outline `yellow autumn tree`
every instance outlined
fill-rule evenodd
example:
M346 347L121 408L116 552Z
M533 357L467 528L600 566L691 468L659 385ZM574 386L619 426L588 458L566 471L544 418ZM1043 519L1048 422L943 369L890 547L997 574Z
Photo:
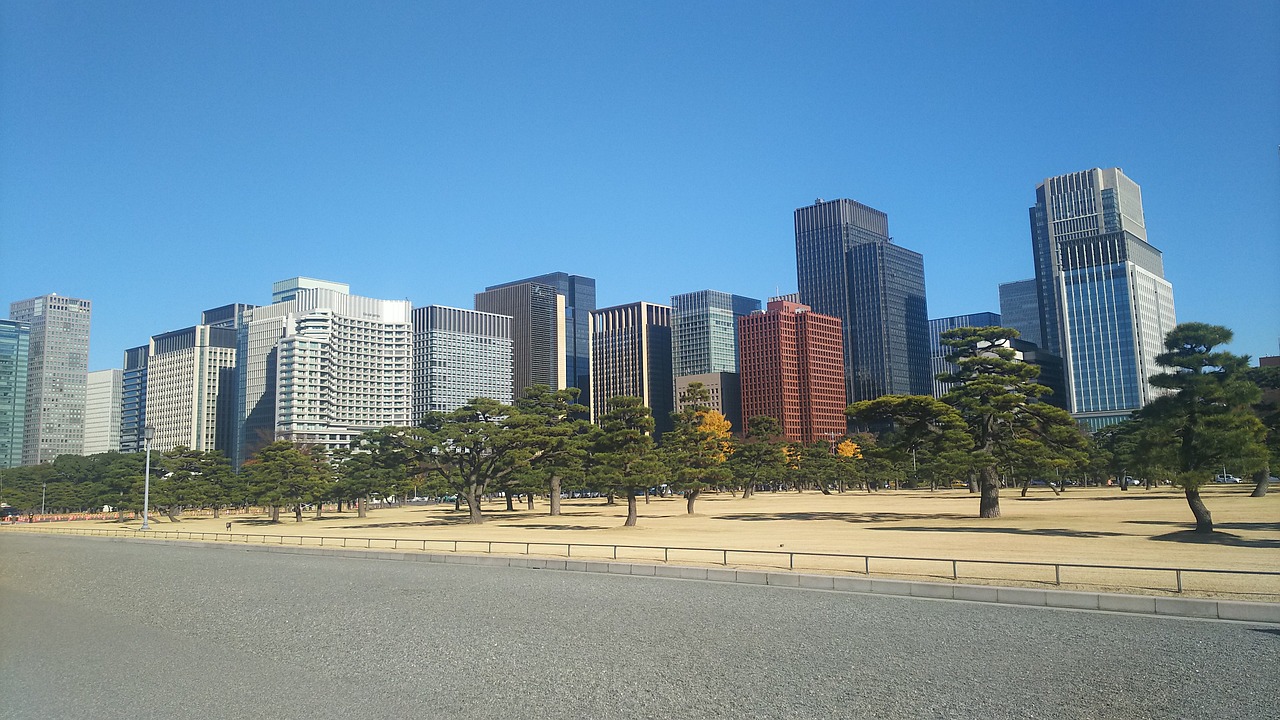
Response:
M846 439L836 446L836 453L839 457L851 459L861 459L862 455L860 446L850 439Z
M699 429L710 436L715 442L720 450L718 459L723 463L733 451L731 436L732 424L721 412L714 410L708 410L699 413L700 420Z

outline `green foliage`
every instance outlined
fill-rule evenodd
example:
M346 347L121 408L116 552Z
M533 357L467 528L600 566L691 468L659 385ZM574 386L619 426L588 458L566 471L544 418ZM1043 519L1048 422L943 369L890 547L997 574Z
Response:
M621 396L609 399L609 410L601 417L599 426L592 434L590 441L590 457L588 469L592 484L628 498L628 515L626 526L634 525L636 520L635 495L645 489L661 483L666 473L666 468L655 450L651 434L655 425L651 411L640 398Z
M674 428L663 436L662 455L672 473L672 485L676 490L684 493L687 500L687 511L692 514L695 500L703 490L729 481L733 475L725 466L727 433L718 421L708 426L710 393L701 384L694 382L679 396L683 409L671 415Z
M287 441L277 441L257 451L242 467L242 473L246 476L248 495L251 502L271 508L272 521L278 521L280 507L293 505L296 519L301 520L301 505L322 500L329 489L328 484L331 474L327 466L327 460L319 450L304 448Z
M748 419L746 435L738 441L725 465L742 488L744 498L751 496L757 486L780 481L787 469L787 457L784 451L785 441L780 422L769 416L756 416Z
M1139 450L1150 465L1171 469L1176 484L1184 489L1200 532L1212 532L1212 520L1197 491L1225 464L1252 471L1267 463L1266 429L1251 406L1261 400L1261 390L1248 376L1248 357L1214 349L1231 341L1232 333L1228 328L1200 323L1183 323L1174 328L1165 339L1165 350L1155 360L1169 371L1151 377L1151 385L1169 391L1139 411Z
M1040 371L1038 366L1018 360L1008 342L1019 335L1015 329L996 327L953 329L943 333L942 342L954 350L947 358L958 368L953 372L940 374L938 378L955 386L941 399L958 413L971 440L970 463L979 476L981 492L979 517L990 518L1000 516L998 467L1008 466L1033 443L1040 463L1055 462L1068 465L1083 461L1084 437L1067 412L1039 400L1051 391L1035 381Z

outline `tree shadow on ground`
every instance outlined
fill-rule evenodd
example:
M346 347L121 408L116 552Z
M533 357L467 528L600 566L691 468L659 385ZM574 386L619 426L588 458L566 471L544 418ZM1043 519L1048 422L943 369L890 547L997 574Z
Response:
M1191 544L1214 545L1263 549L1280 549L1280 539L1255 539L1243 538L1235 534L1216 531L1209 533L1200 533L1193 530L1183 530L1160 535L1152 536L1151 540L1170 542L1178 542Z
M943 513L845 512L814 512L745 513L712 516L712 519L721 520L762 521L789 520L805 521L812 520L832 520L853 523L871 523L913 520L959 520L968 519L972 516Z
M1081 500L1104 501L1131 500L1167 500L1185 497L1179 493L1169 493L1167 494L1132 494L1126 495L1120 494L1095 497L1081 497L1077 496L1073 499ZM1129 493L1146 493L1147 491L1139 489L1130 489Z
M528 524L512 522L510 523L503 523L504 527L524 529L559 530L601 530L608 529L616 526L598 525L559 525L547 523L543 524Z
M469 515L461 512L459 515L414 522L392 522L350 525L332 526L336 529L375 529L398 528L454 526L469 524Z
M1044 536L1082 538L1125 537L1130 535L1123 533L1104 531L1094 531L1074 530L1059 528L1044 528L1036 529L986 526L980 527L939 527L917 526L915 527L889 527L869 528L875 530L922 532L985 533L992 534L1004 534L1028 536Z
M1252 628L1253 631L1256 632L1273 635L1280 637L1280 628Z
M1280 531L1280 521L1276 522L1246 522L1214 523L1215 529L1223 529L1253 531ZM1186 523L1151 520L1130 520L1125 522L1130 524L1157 525L1176 527L1185 527Z

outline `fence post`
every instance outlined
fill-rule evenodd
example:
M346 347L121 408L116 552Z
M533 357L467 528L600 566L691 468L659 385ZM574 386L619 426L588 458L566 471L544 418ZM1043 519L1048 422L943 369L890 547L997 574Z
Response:
M794 553L789 551L789 570L794 570Z
M616 560L617 558L617 552L618 546L614 545L613 547L612 545L612 559Z
M1182 594L1183 590L1183 586L1182 569L1176 569L1175 571L1177 583L1177 592Z
M726 550L728 549L722 550L722 565L723 565L727 567L727 554L728 550Z
M1060 570L1061 566L1055 562L1054 566L1055 570L1055 585L1061 585Z
M864 556L864 573L869 575L869 556Z
M953 580L958 580L958 561L952 559Z

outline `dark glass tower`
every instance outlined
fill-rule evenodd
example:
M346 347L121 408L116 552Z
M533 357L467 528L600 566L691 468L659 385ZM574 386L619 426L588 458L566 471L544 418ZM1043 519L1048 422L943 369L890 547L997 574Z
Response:
M886 214L847 198L828 202L822 200L794 212L799 299L818 313L840 318L843 324L846 391L848 402L879 397L888 394L931 394L928 323L922 255L894 244L888 234Z
M590 315L596 308L596 281L592 278L559 272L554 272L538 276L487 287L487 291L524 283L538 283L554 287L559 295L565 296L565 334L566 376L567 384L580 390L578 403L590 407Z

